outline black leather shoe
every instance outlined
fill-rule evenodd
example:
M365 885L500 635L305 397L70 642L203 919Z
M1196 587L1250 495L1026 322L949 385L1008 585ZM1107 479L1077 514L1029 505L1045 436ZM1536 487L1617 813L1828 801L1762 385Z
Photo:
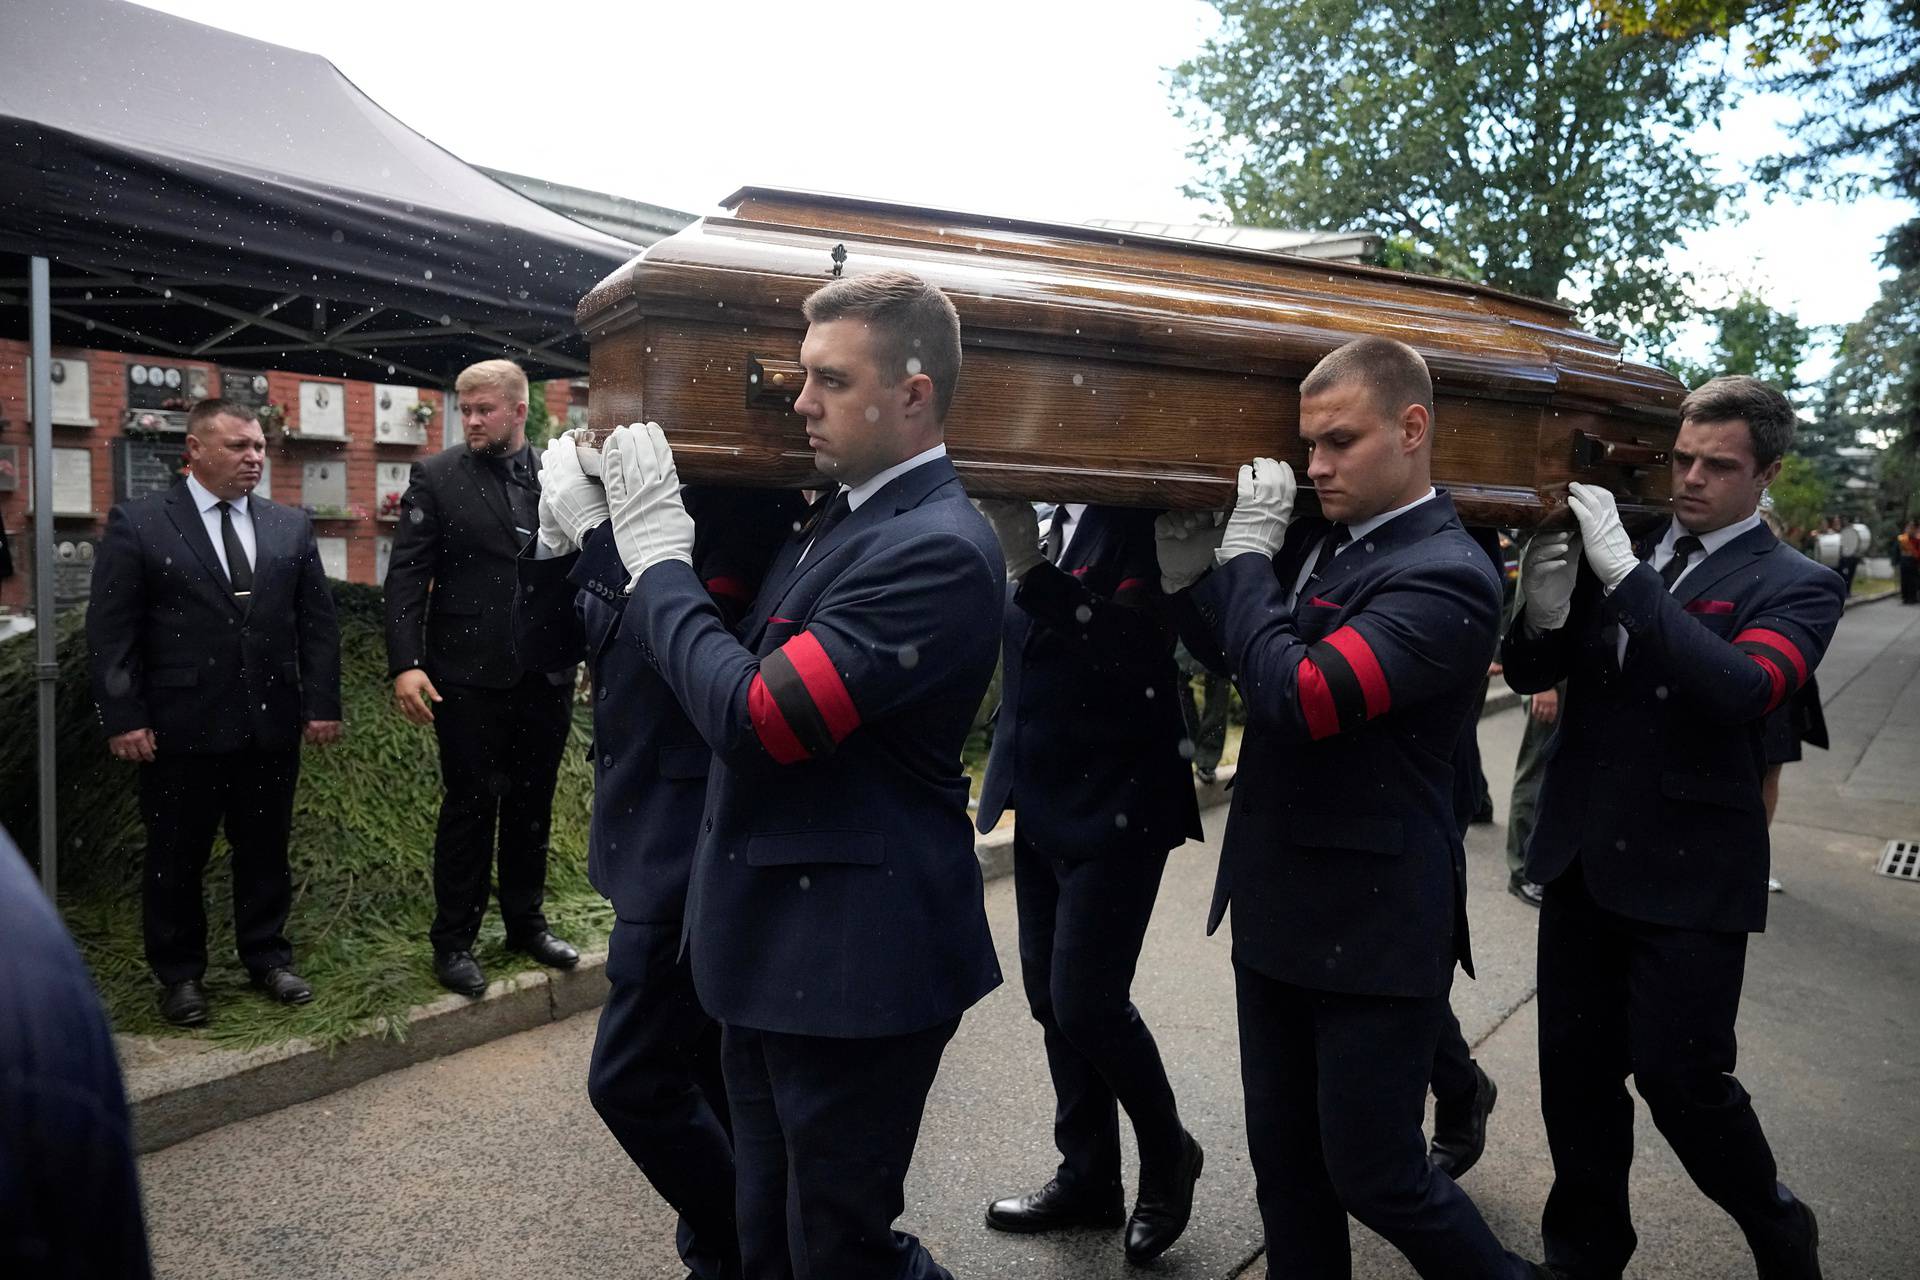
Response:
M1818 1224L1811 1207L1795 1198L1793 1220L1783 1233L1783 1239L1779 1248L1766 1250L1765 1255L1756 1247L1755 1256L1758 1280L1823 1280L1818 1258Z
M1486 1138L1487 1121L1497 1099L1497 1086L1476 1062L1474 1067L1477 1083L1473 1098L1467 1104L1437 1102L1429 1157L1432 1167L1456 1180L1464 1176L1483 1155Z
M1181 1155L1172 1168L1149 1169L1142 1165L1139 1196L1127 1224L1125 1242L1125 1255L1129 1263L1143 1264L1157 1257L1172 1245L1185 1230L1190 1220L1196 1184L1203 1167L1205 1153L1190 1133L1184 1133Z
M1537 908L1541 906L1544 898L1544 887L1531 881L1521 880L1509 882L1508 891L1527 905Z
M1125 1221L1124 1205L1118 1184L1103 1193L1088 1195L1064 1189L1057 1178L1049 1180L1040 1190L992 1202L985 1213L986 1226L997 1230L1016 1233L1037 1233L1069 1228L1117 1228Z
M488 981L482 969L470 951L461 950L450 952L435 952L433 964L434 976L446 989L471 997L479 997L485 994Z
M161 1013L166 1020L174 1025L186 1027L202 1025L210 1018L210 1006L203 988L196 978L166 985L161 1001Z
M527 938L509 943L509 948L527 954L543 965L556 968L569 970L575 967L579 960L579 953L576 948L545 930Z
M272 967L252 977L253 985L262 990L281 1003L298 1005L310 1002L314 997L309 983L287 967Z

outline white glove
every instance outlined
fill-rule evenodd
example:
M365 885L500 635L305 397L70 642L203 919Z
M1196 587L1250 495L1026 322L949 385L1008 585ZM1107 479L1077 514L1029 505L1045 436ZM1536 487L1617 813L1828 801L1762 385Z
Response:
M1008 578L1017 579L1044 561L1040 540L1037 516L1031 503L1023 500L1005 499L984 499L975 504L991 526L1003 552Z
M1575 534L1567 531L1536 535L1526 544L1521 557L1519 587L1525 623L1534 631L1542 633L1562 628L1567 621L1577 570L1573 546Z
M695 531L693 522L684 507L672 452L661 428L653 422L617 426L601 447L604 480L617 549L634 583L649 567L675 558L691 565Z
M604 488L583 473L574 441L565 433L549 441L543 452L540 474L539 535L541 542L556 555L565 555L579 548L587 532L609 519L609 505Z
M1216 558L1221 565L1242 554L1255 553L1270 559L1281 546L1292 514L1297 486L1289 464L1262 457L1239 469L1236 506L1229 518Z
M1614 496L1602 487L1576 482L1569 485L1569 504L1579 524L1585 558L1610 594L1639 563L1630 539L1620 519Z
M1170 594L1189 588L1214 564L1215 555L1225 531L1220 512L1164 512L1155 520L1155 544L1163 591Z

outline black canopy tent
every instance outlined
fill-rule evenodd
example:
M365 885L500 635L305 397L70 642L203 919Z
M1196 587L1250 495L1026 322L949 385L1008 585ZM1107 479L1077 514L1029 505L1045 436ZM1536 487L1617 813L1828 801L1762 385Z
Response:
M386 113L325 60L115 0L0 0L0 335L29 338L36 355L33 372L36 609L41 620L52 619L50 342L341 376L396 377L444 386L469 362L509 354L537 377L586 371L572 316L579 297L639 248L546 209L469 166ZM39 626L41 699L41 872L53 892L52 626Z

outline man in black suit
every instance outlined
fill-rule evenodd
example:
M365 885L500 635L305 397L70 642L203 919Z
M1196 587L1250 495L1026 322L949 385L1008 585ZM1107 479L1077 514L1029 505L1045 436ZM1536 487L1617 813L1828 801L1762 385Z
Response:
M1748 376L1710 380L1685 399L1672 455L1673 518L1636 550L1608 490L1575 483L1568 499L1580 531L1533 540L1522 569L1523 606L1507 633L1504 654L1508 682L1524 694L1567 683L1560 727L1550 745L1526 877L1545 886L1538 946L1542 1110L1555 1170L1541 1225L1549 1263L1576 1280L1618 1280L1636 1246L1627 1197L1634 1111L1628 1075L1695 1183L1740 1225L1765 1280L1818 1280L1815 1215L1777 1180L1776 1160L1735 1069L1735 1029L1748 936L1766 925L1769 846L1764 798L1764 720L1809 683L1844 610L1840 576L1785 547L1764 524L1756 508L1793 437L1796 413L1780 392Z
M435 976L448 989L474 997L484 993L488 980L471 951L487 906L497 831L499 903L509 946L555 968L573 968L579 952L550 933L543 909L552 795L570 723L573 670L530 671L516 649L513 621L518 556L538 528L538 457L527 441L528 384L523 370L509 360L491 360L464 369L455 384L467 442L413 464L385 584L387 649L396 707L410 722L435 728L444 785L433 858L436 916L430 931Z
M1190 588L1195 655L1226 662L1249 715L1208 928L1217 928L1230 903L1248 1139L1268 1249L1289 1276L1332 1279L1350 1275L1348 1214L1389 1240L1426 1280L1523 1280L1536 1270L1501 1246L1467 1195L1430 1161L1420 1124L1456 962L1471 972L1465 912L1465 867L1451 768L1496 645L1501 593L1497 572L1463 529L1448 493L1431 485L1432 381L1418 352L1388 338L1361 338L1329 354L1301 384L1300 431L1323 518L1293 522L1294 477L1288 465L1264 457L1241 469L1236 506L1221 536L1203 521L1162 516L1158 555L1168 591Z
M140 807L147 830L143 916L147 958L164 987L162 1013L180 1026L204 1023L210 1014L201 982L207 963L202 874L223 818L232 854L235 923L239 955L255 984L285 1003L310 1001L312 988L294 972L285 926L292 898L287 848L301 742L328 744L341 736L339 632L310 520L304 513L252 495L264 467L264 435L249 408L218 399L199 402L189 416L188 477L167 491L115 505L96 556L87 623L92 690L113 756L139 764Z
M701 1004L723 1024L722 1063L733 1124L742 1261L748 1280L952 1280L915 1237L894 1228L927 1094L962 1013L1001 981L985 915L960 753L995 666L1005 574L992 531L967 500L945 451L943 425L960 369L959 319L944 294L913 275L887 271L838 281L809 297L798 401L819 470L838 485L780 553L736 636L692 566L694 534L665 434L653 423L618 427L602 449L615 542L634 583L621 630L667 683L715 756L688 896L685 939Z
M1174 637L1158 586L1151 512L1078 504L1056 506L1044 548L1031 503L996 499L981 504L1004 550L1011 594L1005 617L1002 698L976 825L983 833L1016 808L1015 875L1022 974L1030 1011L1041 1027L1056 1098L1054 1136L1063 1158L1055 1175L1037 1190L996 1201L986 1211L987 1226L1015 1233L1126 1225L1125 1257L1140 1264L1166 1251L1187 1226L1203 1153L1182 1124L1156 1041L1129 997L1130 987L1170 849L1201 832L1173 653ZM1124 1212L1117 1107L1125 1107L1141 1152L1137 1202L1129 1221Z

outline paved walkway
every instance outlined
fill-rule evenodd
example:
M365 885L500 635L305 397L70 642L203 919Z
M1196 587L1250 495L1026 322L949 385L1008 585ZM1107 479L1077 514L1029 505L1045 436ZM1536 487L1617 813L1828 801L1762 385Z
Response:
M157 1266L164 1277L465 1277L502 1271L679 1279L667 1213L598 1123L583 1094L591 1014L380 1078L324 1099L223 1128L142 1161ZM1851 612L1821 673L1835 748L1788 770L1775 862L1790 891L1775 901L1770 931L1753 944L1742 1024L1742 1077L1758 1101L1788 1181L1821 1210L1827 1274L1839 1280L1906 1279L1920 1270L1920 1223L1912 1209L1920 1146L1920 890L1871 874L1886 838L1920 836L1920 612L1885 603ZM1014 981L970 1012L943 1063L918 1150L905 1221L962 1280L1129 1277L1115 1232L1040 1239L1000 1236L979 1225L986 1201L1038 1182L1051 1167L1050 1096L1037 1032ZM1159 1037L1187 1120L1209 1151L1193 1228L1153 1272L1209 1280L1266 1275L1241 1126L1227 941L1201 934L1223 814L1209 818L1209 839L1174 854L1143 962L1136 998ZM1522 1251L1538 1251L1536 1223L1550 1173L1537 1109L1531 1008L1534 913L1504 893L1503 828L1474 828L1468 848L1479 982L1456 985L1455 1008L1502 1090L1487 1156L1466 1182L1496 1230ZM1632 1275L1722 1280L1754 1274L1731 1226L1692 1187L1647 1123L1633 1189L1642 1245ZM1521 721L1517 710L1482 722L1483 751L1502 812ZM1363 1280L1413 1275L1390 1248L1355 1226L1355 1275ZM1012 884L989 885L988 909L1007 973L1015 974Z

